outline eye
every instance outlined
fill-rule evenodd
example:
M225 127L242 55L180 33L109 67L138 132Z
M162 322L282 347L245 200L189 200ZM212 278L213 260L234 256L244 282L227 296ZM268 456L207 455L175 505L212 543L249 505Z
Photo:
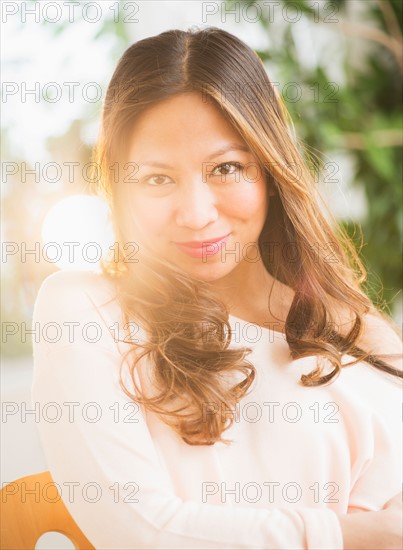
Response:
M160 174L154 174L144 179L143 182L144 184L157 187L158 186L162 186L172 182L173 181L168 178L170 177ZM160 181L165 179L169 181Z
M227 163L222 163L214 168L211 173L211 175L230 176L235 174L243 168L243 165L238 162L225 162Z

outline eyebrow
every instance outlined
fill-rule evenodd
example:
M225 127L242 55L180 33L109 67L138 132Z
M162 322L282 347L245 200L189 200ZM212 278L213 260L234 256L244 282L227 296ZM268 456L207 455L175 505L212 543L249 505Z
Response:
M242 151L250 153L250 149L246 145L236 144L229 144L216 151L207 157L206 160L210 160L216 157L221 156L226 153L232 151ZM165 169L169 169L173 168L173 167L164 163L159 162L155 160L148 159L143 162L138 162L139 167L148 166L152 166Z

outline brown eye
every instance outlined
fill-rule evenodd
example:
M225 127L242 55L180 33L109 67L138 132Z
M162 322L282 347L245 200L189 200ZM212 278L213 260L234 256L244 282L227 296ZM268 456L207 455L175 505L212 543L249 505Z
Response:
M229 162L227 163L223 163L217 166L212 172L213 175L219 175L224 176L231 175L235 174L238 170L242 169L242 165L240 163L234 162Z
M155 175L151 176L144 181L145 184L153 186L161 186L167 184L165 183L170 183L171 180L166 176L156 174L158 175ZM169 181L164 181L165 179Z

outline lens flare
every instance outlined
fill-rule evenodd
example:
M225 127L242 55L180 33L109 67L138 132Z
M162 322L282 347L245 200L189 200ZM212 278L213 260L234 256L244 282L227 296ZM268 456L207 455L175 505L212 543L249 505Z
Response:
M42 235L44 254L49 262L55 263L60 269L96 270L101 258L105 256L108 249L114 242L114 237L109 215L109 207L101 198L87 195L75 195L61 200L51 207L44 220L42 228Z

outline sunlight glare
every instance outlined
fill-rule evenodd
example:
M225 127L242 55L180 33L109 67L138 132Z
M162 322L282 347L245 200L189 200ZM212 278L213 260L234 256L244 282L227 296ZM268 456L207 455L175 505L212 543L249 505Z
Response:
M47 258L54 263L61 269L73 269L96 270L100 259L105 255L109 247L113 245L114 239L112 227L109 217L109 209L107 204L99 197L87 195L75 195L61 200L51 207L44 220L42 228L42 239Z

